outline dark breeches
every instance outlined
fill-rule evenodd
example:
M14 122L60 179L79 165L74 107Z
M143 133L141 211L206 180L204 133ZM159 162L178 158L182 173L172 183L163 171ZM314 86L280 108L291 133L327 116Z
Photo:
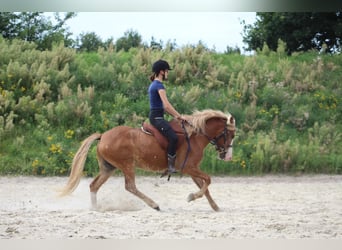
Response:
M150 118L150 123L160 131L167 139L169 143L168 146L167 151L168 155L173 156L176 154L176 148L178 140L178 138L176 134L167 121L162 118L164 117L154 117L154 116L150 114L149 120Z

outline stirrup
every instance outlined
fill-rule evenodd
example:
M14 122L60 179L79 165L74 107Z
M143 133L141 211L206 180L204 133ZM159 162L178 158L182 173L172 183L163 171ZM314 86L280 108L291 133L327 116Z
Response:
M170 181L171 175L168 170L168 169L164 171L160 177L161 178L162 178L168 175L168 179L166 180Z

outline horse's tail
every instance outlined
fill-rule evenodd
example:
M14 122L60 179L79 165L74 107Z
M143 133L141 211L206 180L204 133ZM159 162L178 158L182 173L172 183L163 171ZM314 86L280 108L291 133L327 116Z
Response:
M72 193L77 187L81 179L84 167L88 152L90 148L90 147L95 140L99 140L101 138L101 134L99 133L94 133L83 141L80 147L74 157L72 162L71 171L68 181L68 182L65 187L61 190L59 196L65 196Z

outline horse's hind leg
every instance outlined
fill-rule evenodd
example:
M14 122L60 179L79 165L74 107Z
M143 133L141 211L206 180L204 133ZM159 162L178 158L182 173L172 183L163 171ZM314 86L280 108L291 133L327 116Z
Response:
M151 199L145 195L136 188L135 181L135 175L134 170L129 170L131 169L124 171L125 181L125 189L138 197L143 200L146 204L155 209L159 211L160 209L158 205Z
M210 205L213 209L213 210L218 211L219 211L219 208L215 202L212 198L210 194L208 188L207 191L204 193ZM203 180L199 178L193 177L191 177L198 187L201 189L203 185Z
M110 164L102 158L98 156L98 161L100 169L100 171L98 175L92 182L90 185L91 203L92 209L95 210L97 209L97 193L99 189L108 179L116 168Z

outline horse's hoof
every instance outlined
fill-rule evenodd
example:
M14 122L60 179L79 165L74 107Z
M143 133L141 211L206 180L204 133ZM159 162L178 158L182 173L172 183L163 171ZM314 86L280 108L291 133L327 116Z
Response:
M154 210L160 211L160 210L159 206L153 208L156 209Z
M219 212L220 210L221 209L217 206L213 206L215 207L212 207L214 211Z
M191 195L190 193L187 199L188 202L195 200L195 198L194 194L191 193Z

